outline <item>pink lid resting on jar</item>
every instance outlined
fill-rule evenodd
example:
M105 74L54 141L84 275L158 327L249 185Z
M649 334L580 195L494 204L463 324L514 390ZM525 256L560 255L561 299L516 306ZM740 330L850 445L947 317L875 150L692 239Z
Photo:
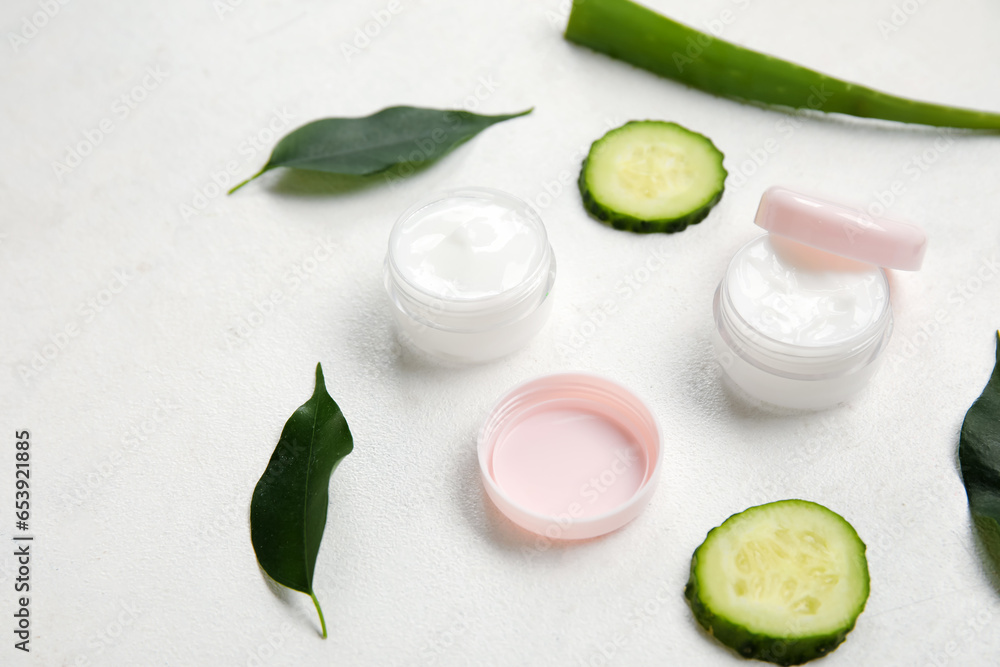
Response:
M581 374L560 374L536 379L514 388L498 401L481 429L478 442L478 454L485 490L496 506L515 523L530 531L554 539L586 539L616 530L635 518L648 502L655 488L661 456L659 429L652 414L638 398L618 384L596 376Z
M919 227L908 223L871 216L859 210L798 193L781 187L771 187L762 196L755 220L756 224L768 231L812 247L845 257L886 268L914 271L920 268L926 250L927 236Z

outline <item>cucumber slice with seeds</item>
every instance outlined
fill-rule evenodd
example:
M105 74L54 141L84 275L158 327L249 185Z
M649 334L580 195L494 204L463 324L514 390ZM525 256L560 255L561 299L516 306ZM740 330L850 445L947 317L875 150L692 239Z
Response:
M786 500L753 507L733 516L709 532L703 544L694 553L685 593L697 621L711 634L744 657L764 660L783 665L796 665L827 654L844 641L865 606L869 592L869 578L864 544L848 521L823 506L803 500Z
M615 228L636 232L677 232L704 219L721 198L727 173L723 166L723 155L708 138L674 123L661 121L632 121L609 132L593 143L582 165L579 186L586 210L598 220Z

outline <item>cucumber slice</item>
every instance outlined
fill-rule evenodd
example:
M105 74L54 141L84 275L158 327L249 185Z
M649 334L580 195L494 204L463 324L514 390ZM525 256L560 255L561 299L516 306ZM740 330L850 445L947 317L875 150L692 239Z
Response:
M722 197L727 172L723 166L723 155L708 138L672 122L656 121L632 121L609 132L593 143L582 165L579 187L586 210L598 220L617 229L643 233L655 232L674 233L703 220Z
M753 507L726 520L722 525L712 529L692 557L690 579L684 591L697 621L711 634L744 657L764 660L783 665L796 665L827 654L844 641L865 606L869 592L869 577L864 544L847 520L819 504L801 500L786 500Z

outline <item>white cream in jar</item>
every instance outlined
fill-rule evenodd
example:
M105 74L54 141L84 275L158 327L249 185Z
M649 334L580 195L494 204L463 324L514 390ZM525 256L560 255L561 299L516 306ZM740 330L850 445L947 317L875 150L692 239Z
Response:
M859 212L775 187L763 196L756 223L772 232L753 239L735 254L716 293L714 309L717 328L713 337L717 355L728 378L745 392L764 402L792 408L819 409L837 404L861 389L873 374L891 335L893 321L888 278L883 266L918 269L927 241L920 229L905 223L872 219Z
M876 324L889 311L889 286L883 269L813 249L776 235L762 235L753 240L736 254L726 275L726 290L734 309L748 324L762 335L783 343L808 347L820 347L842 343L854 339Z
M415 347L438 358L463 362L480 362L501 357L523 346L545 324L553 302L550 294L555 278L555 261L542 221L534 209L511 195L485 188L470 188L450 192L436 199L416 205L402 215L391 232L385 267L385 284L402 339Z

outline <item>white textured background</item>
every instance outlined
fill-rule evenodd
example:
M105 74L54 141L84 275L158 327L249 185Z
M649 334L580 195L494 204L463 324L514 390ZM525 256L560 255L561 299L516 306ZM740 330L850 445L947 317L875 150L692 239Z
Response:
M823 665L995 665L1000 659L1000 599L978 557L956 459L958 426L989 375L1000 316L1000 275L987 268L1000 257L1000 137L962 136L939 151L934 130L837 119L799 119L707 96L563 41L564 3L399 0L401 11L349 60L343 49L388 4L384 0L130 3L101 0L67 1L25 44L11 42L43 4L40 0L5 0L0 15L0 365L0 540L12 544L14 430L31 429L33 448L32 654L12 649L12 549L0 549L0 665L743 665L700 631L681 596L691 553L711 527L752 504L794 496L818 501L845 515L869 545L872 596L852 635ZM707 344L713 291L732 252L757 232L751 219L762 190L776 182L864 205L899 181L889 214L922 223L932 240L924 271L892 277L897 326L885 365L866 392L839 409L807 416L769 415L742 405L723 391ZM498 364L456 369L428 366L398 348L381 288L381 265L390 226L399 212L428 192L463 185L499 187L533 202L543 213L558 260L558 301L551 323L529 348ZM606 374L645 396L664 426L666 455L661 486L639 520L602 540L542 548L498 514L483 496L474 453L475 432L489 405L511 385L538 374L572 368ZM697 3L663 0L656 7L699 27L732 11L725 38L895 93L1000 112L1000 8L993 2L718 0ZM400 103L506 112L536 106L533 115L495 126L431 167L390 189L378 178L361 187L331 177L273 172L231 197L217 196L211 177L233 160L242 179L267 158L243 145L283 112L297 125L319 117L362 115ZM637 117L674 120L710 136L724 152L731 176L724 199L708 220L676 236L635 236L611 230L585 217L574 187L557 184L576 175L582 150L609 127ZM331 632L322 642L309 597L269 589L253 558L247 520L249 498L288 415L310 395L317 360L351 425L357 448L336 472L315 585ZM105 118L113 130L68 174L53 168ZM123 119L115 102L141 84L150 66L168 73ZM772 137L778 148L754 174L737 178L742 165ZM935 162L922 172L911 160L925 152ZM899 30L884 31L898 4Z

